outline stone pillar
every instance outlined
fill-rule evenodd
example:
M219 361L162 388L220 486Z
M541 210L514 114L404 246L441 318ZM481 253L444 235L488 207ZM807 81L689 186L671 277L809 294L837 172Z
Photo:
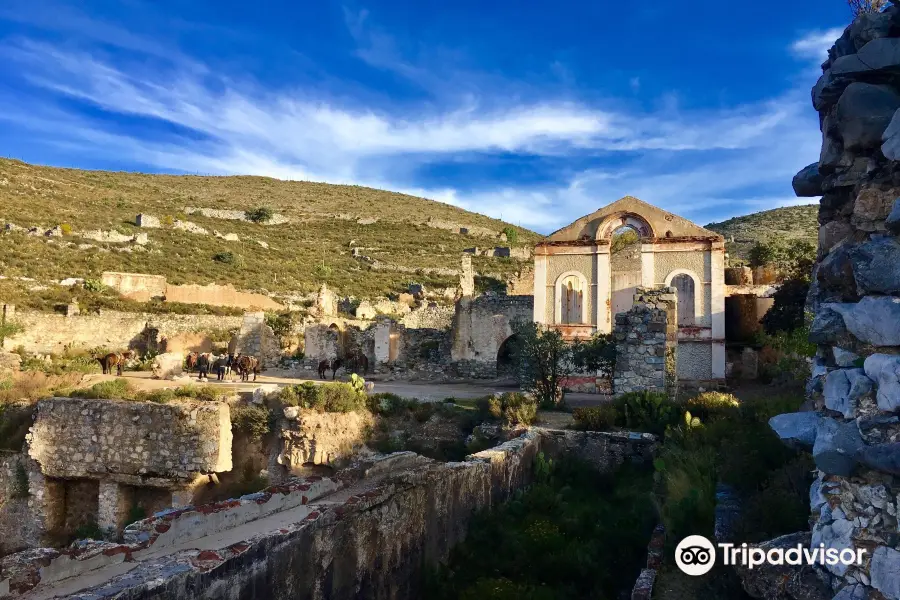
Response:
M645 390L664 393L674 397L677 387L676 361L677 357L677 296L674 288L650 289L639 287L635 293L633 306L628 312L616 314L614 336L616 343L617 358L613 382L613 394L619 396L628 392Z
M610 254L609 245L604 246L598 246L596 252L596 286L597 292L596 296L595 311L596 315L595 320L597 331L601 333L610 333L612 329L611 300L611 277Z
M548 256L537 253L534 257L534 282L533 287L534 301L533 318L534 322L543 324L546 320L547 284L547 264Z
M472 297L475 293L474 276L471 255L467 253L463 253L461 260L460 289L460 297Z
M374 353L376 365L385 364L391 362L391 335L393 332L393 322L388 319L379 319L374 328Z
M99 484L98 507L98 515L97 520L99 528L110 535L117 533L126 523L131 506L132 496L129 488L116 482L100 480Z

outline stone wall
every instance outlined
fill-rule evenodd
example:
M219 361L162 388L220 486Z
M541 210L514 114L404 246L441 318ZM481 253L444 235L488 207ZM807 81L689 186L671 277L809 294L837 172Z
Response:
M495 377L497 373L497 355L502 345L512 334L511 323L518 319L530 321L533 317L534 300L532 296L499 296L485 295L475 298L463 298L457 303L453 326L451 356L455 373L464 377Z
M157 339L173 338L181 334L237 328L241 325L242 318L207 315L190 315L133 313L104 311L99 314L83 314L69 317L59 314L44 313L19 310L14 318L25 328L23 332L4 341L3 348L11 349L21 346L28 352L44 354L60 354L67 347L87 349L98 347L107 347L113 349L122 349L146 343L147 334L155 330Z
M0 557L39 544L39 533L36 529L29 504L28 487L28 458L19 453L7 452L0 452Z
M652 289L637 287L632 308L627 313L620 313L615 316L614 338L616 342L617 359L613 381L614 395L619 395L630 392L647 390L667 393L674 395L677 378L676 372L677 350L676 332L677 296L674 288Z
M809 339L820 346L808 389L819 412L782 415L773 419L771 425L785 441L810 446L819 472L810 494L814 521L812 543L837 548L865 548L871 558L860 568L829 567L822 571L834 592L842 591L842 598L873 597L900 599L900 539L897 525L900 466L900 277L900 155L898 148L900 125L900 89L895 74L900 64L900 6L889 6L883 13L861 13L831 48L821 77L812 91L813 106L819 113L823 142L819 161L803 169L793 180L798 197L820 197L818 259L807 305L816 312Z
M170 485L175 481L192 481L197 474L227 471L231 469L231 432L230 413L227 403L181 402L168 404L65 398L53 398L37 402L35 421L29 436L29 456L37 462L43 475L55 478L80 478L112 480L143 485Z
M518 438L455 463L441 463L406 452L361 461L329 478L311 477L291 481L239 499L165 512L127 527L123 544L86 544L66 551L38 550L0 560L0 580L17 595L35 588L35 593L49 593L48 585L60 582L64 573L84 583L67 582L69 589L82 589L78 597L115 597L126 600L164 597L174 599L228 599L259 598L284 599L420 598L424 567L446 560L451 549L465 538L471 518L482 510L496 506L532 482L535 458L540 451L555 459L571 451L591 460L600 471L610 471L626 461L649 463L656 444L655 436L532 429ZM228 544L226 530L242 526ZM276 513L285 514L275 522L261 520Z
M279 342L272 329L266 323L264 312L251 312L244 315L235 343L234 350L237 353L258 357L264 368L273 367L280 361L282 354Z
M261 310L283 310L285 307L266 295L236 290L233 286L216 284L202 285L191 284L183 285L169 285L165 276L135 273L103 272L101 278L102 283L127 298L143 302L156 298L162 298L166 301L188 304L202 304L212 306L223 306Z

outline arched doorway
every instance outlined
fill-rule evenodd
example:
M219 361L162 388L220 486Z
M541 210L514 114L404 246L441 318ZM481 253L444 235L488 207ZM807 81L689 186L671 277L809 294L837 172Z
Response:
M497 353L497 377L500 379L518 379L516 350L517 352L518 336L514 334L507 338L500 346Z
M337 323L332 323L328 328L329 338L336 357L344 357L344 346L343 333L340 327Z

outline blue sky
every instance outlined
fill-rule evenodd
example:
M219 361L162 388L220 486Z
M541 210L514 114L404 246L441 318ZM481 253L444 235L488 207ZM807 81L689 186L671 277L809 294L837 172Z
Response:
M359 184L420 195L504 219L546 233L629 193L703 224L774 207L807 202L794 199L789 180L796 171L818 158L820 135L808 95L826 51L851 17L844 1L826 0L811 10L785 10L783 1L666 3L455 1L378 2L185 0L119 1L3 0L0 11L0 155L56 166L154 172L264 175L282 178Z

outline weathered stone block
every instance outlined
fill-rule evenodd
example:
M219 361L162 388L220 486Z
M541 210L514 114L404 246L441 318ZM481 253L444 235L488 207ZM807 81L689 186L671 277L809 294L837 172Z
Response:
M900 94L890 86L855 82L849 85L838 100L835 116L836 120L834 125L842 140L844 149L850 151L862 150L880 147L883 134L888 127L895 112L900 106Z
M784 413L773 417L768 422L770 427L783 442L791 447L809 449L813 447L816 439L816 434L821 418L820 414L813 412Z
M838 369L829 373L825 379L824 388L825 405L828 409L839 412L846 418L853 418L861 398L873 392L873 382L866 375L862 368L854 369Z
M796 174L792 181L792 186L796 196L801 197L817 197L823 195L822 184L822 178L819 172L819 163L814 163L809 165Z
M847 330L857 339L863 342L877 347L892 346L900 346L900 298L885 296L866 296L857 303L830 303L823 306L840 315ZM810 339L814 342L811 331Z
M876 398L879 409L892 412L900 409L900 355L874 354L865 359L864 368L868 377L877 383L878 390Z
M813 448L813 457L817 468L828 474L846 476L850 476L856 464L856 459L863 447L863 442L855 422L839 423L831 418L822 418L818 424L815 441Z

